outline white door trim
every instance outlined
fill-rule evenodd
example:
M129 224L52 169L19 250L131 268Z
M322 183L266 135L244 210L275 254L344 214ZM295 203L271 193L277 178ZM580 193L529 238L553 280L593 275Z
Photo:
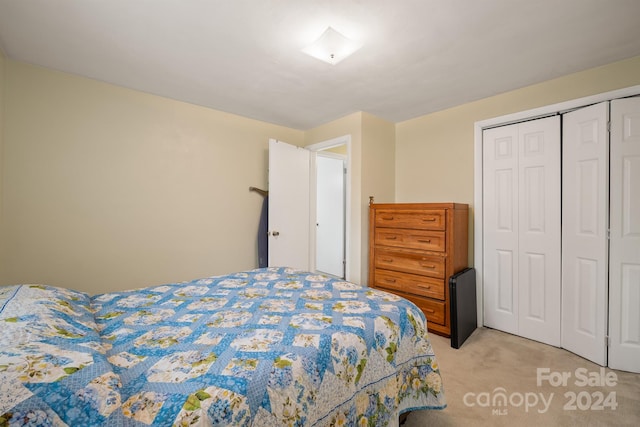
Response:
M483 166L482 162L483 154L483 148L482 137L484 129L550 115L601 102L640 94L640 85L602 93L546 106L475 122L474 127L474 246L474 266L476 270L477 303L478 325L483 325L483 272L482 268L483 262L483 215L482 188Z
M351 231L352 227L351 220L351 215L352 207L351 202L352 158L351 135L344 135L339 137L317 143L304 147L314 153L318 151L323 150L342 145L346 145L347 149L347 155L346 162L347 166L346 179L345 213L346 217L345 226L345 280L351 281L351 274L352 270L350 252L351 254ZM315 246L316 242L315 227L311 226L311 246L313 253L311 257L312 269L315 269ZM315 182L311 187L311 192L310 196L311 200L315 200L316 196ZM311 210L312 214L310 218L311 224L315 224L315 206L311 206ZM315 170L315 159L312 155L312 170Z

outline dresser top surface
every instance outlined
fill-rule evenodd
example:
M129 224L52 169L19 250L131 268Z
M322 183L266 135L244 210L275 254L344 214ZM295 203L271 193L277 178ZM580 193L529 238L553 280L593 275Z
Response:
M374 203L370 204L370 208L379 209L398 209L409 210L416 209L414 210L427 209L446 209L444 208L459 210L468 210L468 204L454 203Z

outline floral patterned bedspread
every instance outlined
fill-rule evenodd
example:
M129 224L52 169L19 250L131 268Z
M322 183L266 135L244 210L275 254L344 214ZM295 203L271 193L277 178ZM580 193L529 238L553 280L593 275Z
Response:
M446 406L440 373L427 335L425 318L420 310L408 301L391 294L323 276L284 268L268 268L174 284L95 296L53 287L30 285L0 287L0 425L206 426L217 425L261 426L397 426L400 413L420 409L441 409Z

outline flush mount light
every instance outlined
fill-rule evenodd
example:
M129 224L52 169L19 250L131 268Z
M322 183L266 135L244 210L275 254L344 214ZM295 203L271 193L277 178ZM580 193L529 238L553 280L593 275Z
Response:
M329 26L318 39L310 45L302 50L304 53L328 63L335 65L359 49L363 44L351 40Z

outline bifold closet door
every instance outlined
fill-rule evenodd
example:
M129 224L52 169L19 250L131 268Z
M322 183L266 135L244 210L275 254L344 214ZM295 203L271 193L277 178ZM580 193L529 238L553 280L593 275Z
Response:
M484 249L484 325L556 346L560 345L561 258L560 239L561 198L560 183L560 118L556 116L485 130L483 134L483 163Z
M609 325L610 342L609 353L609 364L611 368L635 372L640 372L640 98L636 97L611 101L610 196L610 226Z
M563 201L562 215L563 219L562 238L562 347L605 367L607 361L606 342L606 320L608 303L607 288L608 260L608 243L607 234L609 205L608 180L608 101L563 114L563 177L562 181Z
M484 236L483 243L484 299L484 322L486 326L514 334L518 334L518 309L519 293L518 278L519 274L518 249L518 125L509 125L483 131L483 223Z

